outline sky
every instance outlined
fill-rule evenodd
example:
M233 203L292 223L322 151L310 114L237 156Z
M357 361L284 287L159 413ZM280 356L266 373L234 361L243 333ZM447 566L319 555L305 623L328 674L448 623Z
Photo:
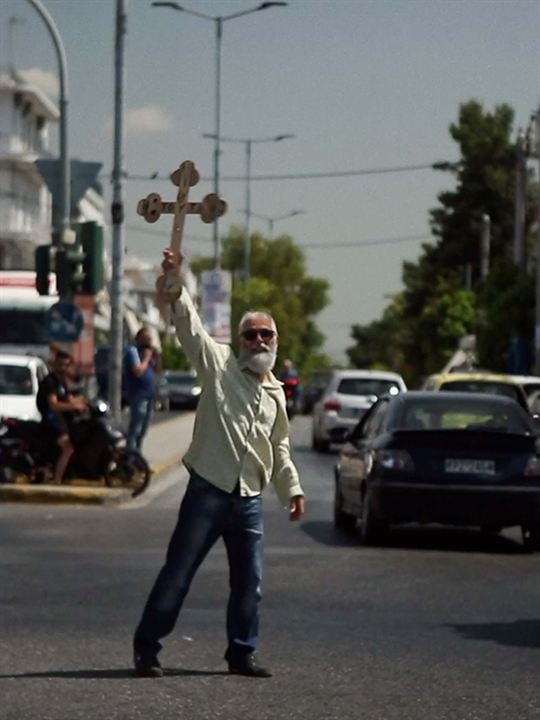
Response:
M292 133L293 139L252 144L251 212L274 220L274 236L287 232L304 250L308 274L329 280L331 304L318 316L318 325L327 338L324 349L338 362L344 362L352 325L379 319L392 294L400 291L403 261L416 261L429 237L429 210L437 205L437 194L454 186L452 176L430 169L402 170L459 157L447 128L457 119L460 104L475 97L489 110L504 102L515 109L515 128L526 127L540 100L540 0L289 0L287 7L275 7L223 22L221 71L221 136L254 140ZM170 219L148 226L135 212L137 201L153 191L172 201L177 191L167 177L185 159L194 161L203 179L190 193L194 201L213 191L213 142L202 135L215 132L216 23L172 9L151 7L151 0L127 0L124 166L128 175L124 185L126 208L126 245L128 255L157 261L170 236ZM102 177L107 207L111 200L110 177L113 155L115 1L111 0L42 0L57 26L66 50L68 70L68 140L70 157L103 163ZM58 92L57 63L51 39L41 18L27 0L0 0L0 66L13 65L55 98ZM220 193L230 208L219 224L220 235L245 220L245 143L222 143ZM186 220L185 252L188 257L213 254L212 229L193 216ZM224 16L257 6L256 0L184 0L183 7L213 16ZM261 179L270 175L328 175L347 172L344 176ZM252 216L251 228L268 234L268 221Z

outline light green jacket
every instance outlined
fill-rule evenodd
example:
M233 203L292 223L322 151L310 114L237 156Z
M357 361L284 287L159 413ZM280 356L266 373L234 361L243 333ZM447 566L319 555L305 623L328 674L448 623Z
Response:
M179 299L174 304L173 317L178 337L187 356L197 372L202 389L197 410L192 442L183 460L188 469L192 469L216 487L231 493L239 481L241 496L254 496L260 494L271 481L281 502L286 506L291 497L303 495L297 471L290 456L289 427L282 384L271 374L270 382L261 383L257 377L248 371L241 369L232 350L228 345L217 343L205 330L189 295L184 288Z

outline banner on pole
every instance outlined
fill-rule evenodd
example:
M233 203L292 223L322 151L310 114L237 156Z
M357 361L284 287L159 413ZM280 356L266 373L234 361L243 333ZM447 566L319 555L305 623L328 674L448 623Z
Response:
M221 270L204 271L201 275L201 316L204 327L217 342L226 343L231 343L231 303L232 277L230 272Z

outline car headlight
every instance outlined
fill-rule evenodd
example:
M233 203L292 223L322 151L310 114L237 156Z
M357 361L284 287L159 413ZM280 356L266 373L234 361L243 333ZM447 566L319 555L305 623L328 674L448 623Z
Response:
M198 386L192 388L192 395L197 396L201 394L202 390L202 388Z

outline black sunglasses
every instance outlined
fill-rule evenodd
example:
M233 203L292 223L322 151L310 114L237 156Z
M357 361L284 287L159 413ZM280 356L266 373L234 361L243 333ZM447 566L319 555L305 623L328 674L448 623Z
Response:
M265 328L259 329L249 329L241 333L242 337L248 341L254 341L259 335L262 340L271 340L276 336L276 332L273 330Z

